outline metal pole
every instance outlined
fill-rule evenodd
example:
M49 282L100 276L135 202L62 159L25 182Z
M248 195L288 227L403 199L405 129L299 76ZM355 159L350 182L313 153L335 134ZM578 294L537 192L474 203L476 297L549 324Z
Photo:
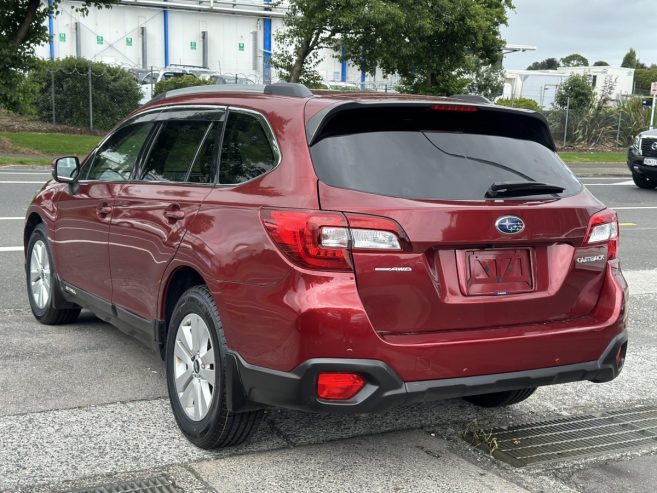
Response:
M620 106L618 110L619 112L618 122L617 131L616 142L618 147L620 144L619 140L620 134L621 122L622 116L622 112Z
M89 65L88 70L88 78L89 100L89 121L90 129L93 130L93 109L92 86L92 69L91 65Z
M650 129L653 129L654 116L655 112L655 104L657 95L653 95L653 97L651 113L650 125Z
M55 83L54 70L51 69L51 91L52 113L52 123L54 124L56 123L55 106L56 108L55 101Z
M566 146L567 138L568 120L569 114L569 107L570 99L569 96L567 100L566 115L565 119L564 132L563 147L565 147Z
M153 76L154 78L153 71L153 66L151 66L150 75L150 92L151 98L153 97L154 93L154 83Z

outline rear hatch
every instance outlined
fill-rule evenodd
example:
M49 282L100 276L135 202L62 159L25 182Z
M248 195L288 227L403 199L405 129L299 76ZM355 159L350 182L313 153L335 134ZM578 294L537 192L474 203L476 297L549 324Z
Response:
M398 223L403 246L402 251L352 251L352 257L360 297L375 329L382 334L416 334L555 322L587 316L595 307L603 282L607 251L607 243L583 247L591 216L604 207L587 192L555 153L545 121L531 114L509 112L493 107L452 104L424 104L385 106L353 104L309 123L310 150L317 175L321 209L345 212L350 223L361 214L389 217ZM531 191L531 183L547 183L557 188ZM504 192L506 182L521 183L517 192ZM494 183L503 190L495 198L486 197Z

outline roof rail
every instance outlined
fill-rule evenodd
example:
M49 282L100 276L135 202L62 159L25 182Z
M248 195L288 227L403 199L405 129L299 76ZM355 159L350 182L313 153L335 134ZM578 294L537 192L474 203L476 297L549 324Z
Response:
M492 104L492 102L487 98L481 95L473 94L456 94L454 95L450 95L449 98L456 99L472 103L487 104Z
M299 83L293 83L279 82L272 84L266 85L264 89L264 94L283 96L307 98L312 97L313 93L304 85Z
M294 83L277 83L267 85L245 84L223 84L192 86L164 92L149 101L157 101L173 97L189 95L215 93L258 93L270 95L291 97L308 98L313 96L312 92L302 84Z

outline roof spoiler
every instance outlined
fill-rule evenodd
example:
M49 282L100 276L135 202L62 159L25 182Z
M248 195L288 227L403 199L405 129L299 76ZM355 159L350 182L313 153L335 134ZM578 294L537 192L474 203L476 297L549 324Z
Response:
M549 129L547 121L543 115L534 111L504 107L491 104L478 104L462 101L437 100L424 102L387 102L383 101L365 102L350 101L337 103L321 110L309 119L306 125L306 134L308 145L311 146L326 136L339 134L363 132L365 128L355 123L354 113L371 111L372 117L366 121L374 128L384 130L386 118L382 117L382 111L398 112L407 109L411 111L426 109L449 111L452 106L454 110L449 119L443 120L450 124L436 129L444 131L464 131L457 125L465 126L474 133L510 137L536 142L556 152L556 146ZM457 111L460 109L468 109L468 111Z

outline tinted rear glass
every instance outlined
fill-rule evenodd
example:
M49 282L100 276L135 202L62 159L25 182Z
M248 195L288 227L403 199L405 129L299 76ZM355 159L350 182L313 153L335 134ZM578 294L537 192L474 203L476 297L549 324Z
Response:
M483 200L487 190L493 182L516 181L536 181L564 187L561 197L576 194L582 187L572 173L550 149L534 141L505 136L466 132L468 124L462 124L458 131L444 131L440 129L412 129L413 122L407 120L401 128L399 124L392 124L389 131L385 123L363 120L360 125L363 130L373 127L373 131L342 134L332 132L311 147L312 159L319 179L328 185L371 193L405 198L435 200Z

